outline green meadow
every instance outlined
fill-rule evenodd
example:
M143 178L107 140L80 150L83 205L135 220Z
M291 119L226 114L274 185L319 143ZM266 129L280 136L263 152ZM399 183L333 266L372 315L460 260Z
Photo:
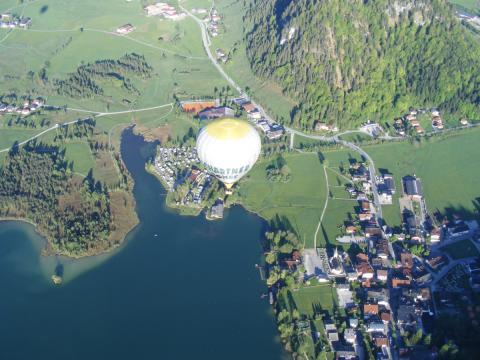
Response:
M454 5L458 5L458 6L467 10L479 12L480 10L480 1L478 0L450 0L448 1Z
M338 167L340 163L348 164L349 153L344 150L336 150L324 153L329 183L329 189L328 193L324 170L317 153L293 153L285 156L286 162L291 171L291 179L288 183L270 182L266 179L266 169L275 159L260 161L240 184L238 192L242 204L248 209L258 214L267 220L283 219L295 230L307 249L314 247L314 237L327 197L331 193L323 220L317 236L317 247L335 243L335 238L339 233L338 228L348 217L348 213L353 214L357 203L351 200L344 189L347 180L338 173Z
M292 107L296 105L295 101L283 95L281 89L273 83L256 77L251 70L243 40L244 33L243 16L245 9L242 1L224 0L216 0L215 4L224 21L224 28L222 32L218 37L212 38L212 43L211 48L213 52L218 48L222 49L227 53L231 53L231 59L223 66L226 72L244 89L249 88L249 94L263 106L268 113L276 116L280 119L289 120Z
M135 124L144 132L161 126L173 138L182 137L189 127L198 128L198 123L168 107L132 113L127 112L133 109L144 109L174 102L174 96L184 99L212 96L214 87L221 88L227 84L206 56L202 45L200 29L193 19L187 18L180 21L171 21L156 17L148 17L144 14L142 1L86 0L81 2L53 0L38 2L26 2L22 6L16 1L2 1L0 10L32 17L31 29L0 30L0 95L14 92L18 96L30 95L44 97L49 105L62 106L83 110L88 112L63 111L46 114L52 125L89 116L89 112L113 112L124 111L128 113L97 117L97 126L111 137L111 142L117 145L122 128L128 124ZM57 79L64 79L81 65L104 59L116 59L128 53L142 54L153 69L151 77L146 79L131 77L132 84L138 89L138 93L127 92L113 81L101 83L105 94L88 98L70 97L58 94L51 84ZM46 129L38 127L34 129L6 126L6 117L0 117L0 149L10 147L14 141L23 141ZM68 144L66 156L74 162L75 171L84 174L91 165L92 155L88 146ZM129 23L137 28L125 37L115 34L116 27ZM50 82L44 83L38 75L44 68ZM42 136L43 142L53 139L54 131Z
M391 225L400 225L400 217L398 199L402 191L402 176L416 174L422 181L427 206L431 214L437 210L444 214L458 213L467 217L478 217L478 201L480 197L480 191L478 179L480 178L480 159L477 155L480 138L480 127L451 133L445 138L432 138L412 145L408 142L392 143L370 146L366 146L365 150L370 154L379 170L383 169L392 173L395 177L397 191L395 196L393 205L384 205L383 209L385 220Z

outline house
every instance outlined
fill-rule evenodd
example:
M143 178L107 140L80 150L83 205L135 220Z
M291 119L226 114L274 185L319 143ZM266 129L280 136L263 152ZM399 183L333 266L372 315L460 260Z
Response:
M423 196L423 190L422 185L419 179L413 176L405 176L403 179L403 186L404 194L414 200L421 200Z
M372 220L373 216L371 213L360 213L359 215L358 213L359 220L362 222L364 222Z
M371 209L370 202L366 200L364 200L360 202L361 204L361 208L362 212L369 212Z
M400 255L400 257L401 263L404 268L409 268L409 269L413 268L413 255L410 253L406 252L402 252Z
M378 315L379 311L379 307L378 304L371 304L365 303L363 308L364 316L364 317L368 317L374 315Z
M374 271L370 264L368 260L368 256L367 255L363 253L359 253L356 257L356 269L358 276L360 276L364 279L369 279L373 278L374 274Z
M242 105L243 110L247 112L247 113L251 113L256 110L257 110L256 106L250 102L247 102Z
M410 279L401 278L397 277L393 278L392 279L392 286L393 288L397 288L405 286L410 286L411 283Z
M370 238L376 237L381 238L382 236L382 230L378 227L374 225L369 225L365 227L365 235Z
M349 318L349 325L353 328L357 328L358 326L358 319L356 318Z
M383 322L377 321L372 321L368 323L366 328L367 332L375 332L382 333L382 335L385 331L385 326Z
M325 332L327 336L327 338L330 343L337 342L339 339L339 335L336 327L335 324L331 323L332 322L328 322L326 323L325 324Z
M479 225L476 220L466 221L460 220L456 220L453 224L447 228L447 236L448 240L462 240L472 238L476 234L478 234L479 230Z
M344 338L346 342L353 344L355 344L356 340L356 330L355 330L351 328L347 328L344 332Z
M346 234L355 234L357 230L355 226L351 225L347 226L345 230Z
M233 117L234 115L234 110L228 107L218 107L214 108L208 109L202 111L198 113L198 117L202 120L210 120L228 117Z
M210 216L212 219L222 219L224 214L224 206L223 201L219 200L217 200L217 202L211 207L211 211Z
M460 124L463 126L468 126L469 124L468 120L465 118L461 118L460 120Z
M121 35L125 35L130 33L135 30L135 27L133 25L129 24L126 24L121 26L116 29L116 32Z
M388 339L385 335L381 334L376 334L373 338L376 347L380 348L384 347L388 347Z
M314 126L314 131L320 132L321 131L334 131L334 132L338 131L338 128L335 126L331 124L328 124L323 122L317 121Z
M291 270L295 270L297 266L301 264L302 263L301 256L300 252L298 250L294 250L291 255L291 257L286 259L282 261L282 265L286 266L287 268Z
M381 281L385 281L384 282L388 280L388 270L384 269L378 269L377 272L377 280Z
M261 113L258 109L256 109L247 114L248 119L253 120L259 120L263 118L262 114Z
M419 126L417 127L416 128L416 133L419 135L424 133L424 129L420 126Z
M412 326L416 324L416 320L415 307L412 305L406 304L402 304L398 306L397 315L397 324L400 326Z
M21 18L18 24L19 27L25 29L30 27L32 23L32 22L31 18L27 17L23 17L25 18Z
M432 229L430 233L430 242L432 243L436 243L440 241L441 239L441 230L436 227Z
M388 240L380 238L376 241L375 246L377 256L384 259L387 259L389 255L389 245Z
M390 322L392 318L391 319L391 315L390 311L386 310L385 310L381 312L380 317L383 322L386 323Z
M379 305L379 306L383 306L387 308L389 308L389 293L388 289L382 288L380 289L371 289L367 291L367 299L369 299L369 301L373 302Z
M192 113L196 115L203 110L213 108L217 106L218 106L218 101L214 100L201 100L195 101L184 101L180 103L183 112Z
M353 169L352 174L352 179L355 181L368 181L370 176L369 171L362 163L361 165Z
M268 139L273 140L280 138L284 133L284 129L282 125L276 124L272 124L274 125L270 125L270 128L266 135Z

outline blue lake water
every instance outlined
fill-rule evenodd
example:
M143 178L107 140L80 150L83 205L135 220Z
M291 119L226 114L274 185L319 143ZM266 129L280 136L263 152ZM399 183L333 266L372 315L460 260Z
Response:
M79 260L41 256L43 241L34 231L33 226L17 222L0 222L0 359L195 359L280 359L285 357L278 339L271 307L260 296L266 289L255 266L261 255L260 239L265 226L262 220L239 207L231 208L223 221L209 222L202 217L181 217L164 208L164 190L156 179L144 171L145 160L152 152L152 147L127 129L122 139L122 155L136 183L134 191L140 223L129 235L124 245L110 254ZM50 277L59 263L64 269L64 284L58 287L52 284Z

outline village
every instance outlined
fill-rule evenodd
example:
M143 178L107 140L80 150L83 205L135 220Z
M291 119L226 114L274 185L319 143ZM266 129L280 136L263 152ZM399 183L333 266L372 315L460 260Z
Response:
M22 104L18 104L13 102L5 103L0 101L0 114L19 114L25 116L27 116L41 109L44 105L44 100L41 98L35 98L37 99L29 100L27 99L22 102Z
M32 22L31 18L27 17L25 17L10 13L3 13L1 14L0 15L0 28L9 29L18 28L25 29L29 28L32 24Z
M259 129L266 139L271 140L276 140L283 136L285 132L284 127L280 124L268 120L256 106L246 97L238 97L230 100L231 105L234 106L241 111L242 115L245 115L249 122L250 122ZM179 104L183 112L191 114L201 121L211 120L228 117L235 117L238 113L231 107L221 105L218 99L212 100L201 100L183 101Z
M402 189L396 189L393 175L385 172L372 180L366 163L352 160L348 172L353 184L346 185L346 192L358 202L356 218L343 224L343 235L337 237L336 242L326 248L306 249L301 253L294 249L291 254L280 259L278 264L285 273L294 275L303 274L299 284L291 288L292 293L306 291L311 287L325 286L325 289L333 288L336 293L341 311L324 311L320 313L323 328L318 329L318 315L310 316L301 313L292 325L304 337L311 338L314 343L320 342L323 349L334 352L336 359L365 359L369 353L377 359L406 359L415 354L416 358L435 357L439 354L428 351L431 339L433 319L443 314L462 311L458 306L458 294L462 295L462 301L465 307L474 305L473 293L467 289L480 290L480 229L477 221L465 219L458 215L451 219L439 219L429 214L424 196L421 180L414 175L405 175L402 179ZM403 223L402 229L390 229L376 213L374 187L378 192L380 204L387 206L393 204L392 195L401 191L399 202ZM269 288L272 297L278 296L280 288L277 283ZM274 266L267 266L267 271L274 270Z

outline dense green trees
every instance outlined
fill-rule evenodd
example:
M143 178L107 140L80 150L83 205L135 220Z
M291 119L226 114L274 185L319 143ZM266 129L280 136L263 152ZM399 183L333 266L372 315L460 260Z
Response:
M40 233L47 237L50 246L54 252L73 256L77 256L94 253L98 250L105 250L109 248L110 223L111 219L109 192L99 183L94 181L90 175L83 181L71 174L62 152L56 147L35 144L27 145L23 148L14 147L9 153L3 166L0 170L0 217L25 218L35 223Z
M275 79L288 95L299 99L299 105L292 110L292 124L302 128L311 128L316 119L347 127L368 119L383 120L405 112L411 106L437 106L450 112L478 118L480 99L480 47L454 17L452 10L445 0L379 0L375 1L345 0L254 0L245 18L247 51L253 70L262 77Z
M107 79L120 81L122 88L130 92L139 93L127 75L133 75L144 78L150 77L153 70L151 66L147 63L143 55L132 53L123 56L117 60L108 59L104 60L98 60L94 62L79 66L75 72L70 74L68 78L54 81L56 89L59 94L74 97L92 98L96 95L103 95L104 91L98 81Z

